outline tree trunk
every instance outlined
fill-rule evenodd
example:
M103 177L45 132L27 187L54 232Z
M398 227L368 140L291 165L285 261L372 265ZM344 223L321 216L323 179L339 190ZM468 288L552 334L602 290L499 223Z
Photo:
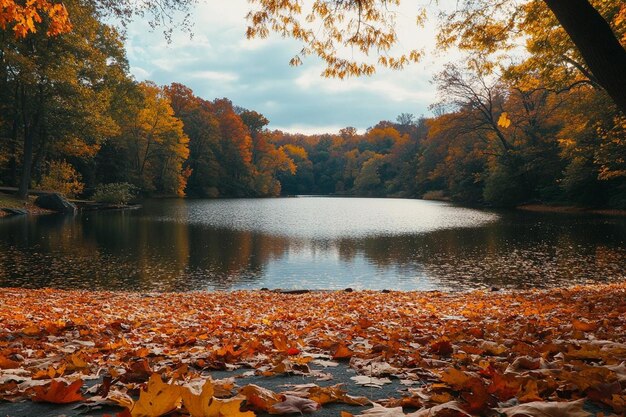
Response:
M589 68L597 80L622 111L626 114L626 51L621 45L607 22L587 0L544 0L575 44Z
M29 185L30 186L32 162L33 158L33 142L34 131L33 127L25 127L24 138L24 151L23 160L22 173L18 190L18 198L25 200L28 198Z

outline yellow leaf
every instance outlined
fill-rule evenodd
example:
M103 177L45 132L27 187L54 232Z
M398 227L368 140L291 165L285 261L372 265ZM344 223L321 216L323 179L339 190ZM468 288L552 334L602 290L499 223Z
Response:
M191 388L185 386L182 390L182 400L185 407L192 417L208 417L211 402L214 392L213 384L210 379L204 383L200 394L194 393Z
M209 407L208 412L204 417L255 417L255 413L251 411L241 412L240 409L243 399L233 398L225 400L222 400L214 398Z
M511 125L511 121L508 117L508 116L507 112L503 112L500 116L498 122L498 126L505 128L507 128Z
M182 387L168 384L162 382L160 375L156 374L152 374L148 382L147 390L140 392L139 400L135 403L131 410L132 417L158 417L170 412L177 408L181 402L181 397Z

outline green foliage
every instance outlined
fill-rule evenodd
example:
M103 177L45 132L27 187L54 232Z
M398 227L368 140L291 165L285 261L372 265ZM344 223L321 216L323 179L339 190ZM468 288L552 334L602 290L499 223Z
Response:
M497 164L490 172L485 182L485 186L483 192L485 202L495 206L504 207L511 207L523 202L524 194L519 180L516 176L516 172L504 164Z
M111 183L107 184L101 184L97 186L94 195L92 196L92 200L97 202L110 204L123 205L128 203L134 198L134 194L136 187L128 183Z

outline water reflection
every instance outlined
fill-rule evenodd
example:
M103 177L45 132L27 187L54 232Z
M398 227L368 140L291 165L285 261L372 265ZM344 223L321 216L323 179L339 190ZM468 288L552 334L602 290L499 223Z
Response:
M438 203L404 200L312 199L195 201L175 200L148 204L140 211L88 213L76 217L54 216L3 219L0 223L0 285L8 286L154 290L159 291L250 288L320 288L463 289L489 286L508 287L544 287L582 282L626 279L626 218L508 212L498 214L458 208ZM339 203L338 216L327 219L335 201Z

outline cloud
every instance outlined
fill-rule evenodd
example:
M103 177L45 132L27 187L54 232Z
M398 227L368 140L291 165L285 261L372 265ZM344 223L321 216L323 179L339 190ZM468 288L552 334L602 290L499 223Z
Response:
M171 43L167 43L159 31L151 32L146 22L135 22L128 28L126 46L132 74L139 80L149 79L163 85L178 82L189 86L198 95L206 99L227 97L240 106L262 112L270 121L270 128L316 133L329 129L334 133L344 126L353 126L362 130L382 120L391 120L404 111L419 116L428 112L428 107L435 99L435 88L430 81L439 64L431 59L428 65L413 65L402 71L383 70L371 77L342 80L321 78L323 65L317 57L308 57L300 67L290 67L287 62L303 47L298 42L273 36L265 40L245 40L246 21L245 16L250 6L246 0L231 0L227 2L206 2L198 5L193 15L195 24L193 39L184 33L175 33ZM409 33L416 31L409 7L398 18L398 29ZM412 47L413 38L408 35L409 41L401 45Z

